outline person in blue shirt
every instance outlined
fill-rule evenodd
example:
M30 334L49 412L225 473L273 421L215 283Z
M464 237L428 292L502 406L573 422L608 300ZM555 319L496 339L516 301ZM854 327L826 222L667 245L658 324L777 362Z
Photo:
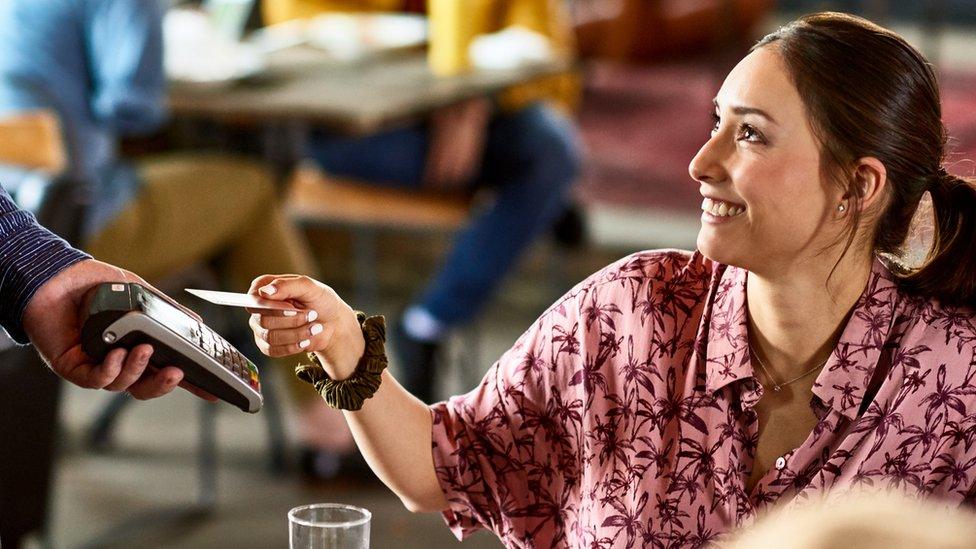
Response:
M56 374L76 385L86 388L128 392L137 399L149 399L167 394L180 384L184 374L177 368L147 369L153 350L150 345L140 345L129 351L117 349L109 353L101 363L94 363L81 349L79 319L83 295L98 283L127 281L147 283L132 273L111 265L91 259L39 225L32 214L18 208L7 193L0 188L0 320L0 325L19 343L31 342ZM209 400L216 399L186 384L188 390Z
M316 270L307 245L279 208L271 176L259 162L227 155L181 152L141 157L136 163L119 158L119 138L154 132L166 122L166 81L163 64L162 22L167 0L0 0L0 116L41 109L54 113L60 122L69 161L64 176L87 186L89 202L79 247L100 260L138 273L149 280L159 280L198 263L215 264L224 290L245 291L254 277L266 271L312 273ZM14 166L0 164L0 181L23 206L28 206L35 174ZM323 429L321 413L310 419L300 413L299 424L314 423L317 431ZM342 426L340 416L332 422Z
M139 273L152 281L195 263L217 259L227 289L246 290L253 277L270 269L280 272L313 272L313 262L303 240L278 209L271 177L259 163L236 157L201 153L179 153L141 158L136 164L119 158L119 138L157 131L166 120L166 80L163 68L162 19L166 2L155 0L7 0L0 3L0 116L39 109L55 112L60 122L69 161L65 176L88 185L90 196L81 247L97 258ZM32 174L15 166L0 165L0 181L16 199L24 196Z

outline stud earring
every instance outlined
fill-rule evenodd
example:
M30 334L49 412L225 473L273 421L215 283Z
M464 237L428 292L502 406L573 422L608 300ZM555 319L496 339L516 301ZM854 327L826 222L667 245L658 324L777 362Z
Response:
M846 211L846 207L844 204L840 204L837 209L838 209L839 212L844 212Z

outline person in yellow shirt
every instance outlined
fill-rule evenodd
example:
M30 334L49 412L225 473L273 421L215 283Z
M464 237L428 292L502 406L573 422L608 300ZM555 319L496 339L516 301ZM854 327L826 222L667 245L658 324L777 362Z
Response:
M474 318L493 294L504 276L538 235L550 228L567 206L567 197L579 171L580 155L575 126L567 114L576 106L579 88L575 75L547 78L505 91L496 98L470 101L436 111L423 122L405 128L354 139L319 129L312 132L307 154L327 173L366 182L412 189L467 192L484 186L494 190L494 199L487 208L478 210L458 236L442 267L423 292L404 312L392 333L405 388L426 402L433 402L436 364L445 335L453 328ZM563 54L572 53L571 27L560 0L494 0L482 22L481 33L495 32L516 24L548 37L554 50ZM401 11L424 7L421 0L266 0L261 4L265 24L273 24L333 11Z

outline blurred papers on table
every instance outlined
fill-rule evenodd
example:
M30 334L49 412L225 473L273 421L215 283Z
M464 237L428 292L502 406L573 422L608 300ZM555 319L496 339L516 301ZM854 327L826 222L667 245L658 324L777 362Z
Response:
M528 65L549 63L556 60L555 54L547 37L521 26L512 26L495 33L480 35L471 42L468 53L472 67L481 70L510 70Z
M164 45L164 64L168 79L175 84L206 88L220 88L257 75L266 69L265 53L256 45L235 40L225 32L220 32L215 28L213 18L203 11L186 9L173 9L166 13L163 25Z
M318 16L310 20L306 28L306 36L310 45L324 50L341 59L353 59L385 51L422 46L427 43L427 22L424 16L401 14L378 14L330 13Z
M326 52L329 56L339 61L352 62L394 51L420 47L426 44L428 35L426 18L418 15L391 13L364 13L344 12L323 14L309 19L297 19L269 26L255 32L247 41L263 51L268 52L304 44Z
M357 62L382 54L421 47L427 44L430 36L427 18L421 15L392 13L366 13L344 12L323 14L309 19L296 19L269 26L256 32L246 41L265 53L300 45L307 45L323 51L339 62ZM472 69L483 70L508 70L531 64L552 62L555 56L548 38L521 26L510 26L498 32L471 36L465 39L466 57L457 71L446 71L452 74Z

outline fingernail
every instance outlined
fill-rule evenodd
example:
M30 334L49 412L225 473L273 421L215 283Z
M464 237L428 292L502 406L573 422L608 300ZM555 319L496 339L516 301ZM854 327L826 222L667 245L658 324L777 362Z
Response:
M320 324L316 323L311 326L310 331L311 335L313 336L317 335L323 331L324 327Z
M260 288L259 291L267 295L272 295L276 293L276 289L271 283Z
M307 314L307 322L311 322L317 319L318 315L317 311L313 310L308 313Z
M307 340L303 340L299 343L299 347L305 349L303 348L307 348L310 344L310 340L306 339Z
M298 315L297 311L285 310L287 311L283 311L283 316L288 317L292 317Z

